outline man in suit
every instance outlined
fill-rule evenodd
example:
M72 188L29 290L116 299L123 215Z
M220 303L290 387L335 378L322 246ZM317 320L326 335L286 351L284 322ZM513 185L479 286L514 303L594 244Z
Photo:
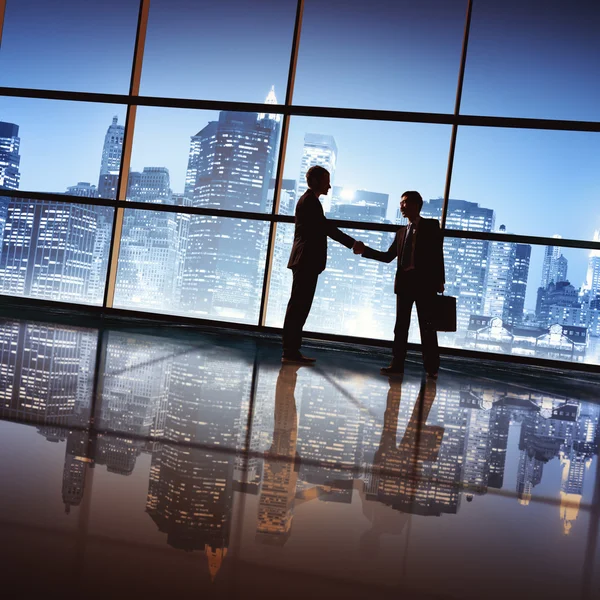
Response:
M440 361L437 337L437 332L428 326L427 320L435 294L444 291L445 276L443 254L443 240L438 220L423 218L419 215L423 204L422 196L417 191L407 191L401 197L400 210L409 223L399 229L392 244L386 252L377 251L365 246L360 242L355 245L354 252L365 257L388 263L398 257L394 290L396 295L396 322L394 330L393 357L391 364L381 369L381 373L387 375L399 375L403 373L412 308L415 303L417 308L424 366L429 377L437 378Z
M298 201L295 212L295 231L294 240L288 264L293 273L293 281L291 294L286 313L283 329L283 348L282 363L313 364L315 359L303 356L300 351L302 340L302 330L310 311L316 288L319 274L325 269L327 257L327 236L350 248L354 248L357 244L355 240L327 221L319 197L321 195L326 195L331 187L329 171L320 166L312 166L306 173L308 189Z

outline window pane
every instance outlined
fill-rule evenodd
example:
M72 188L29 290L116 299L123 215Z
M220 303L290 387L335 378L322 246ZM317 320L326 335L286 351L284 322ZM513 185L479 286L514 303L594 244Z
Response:
M257 221L186 215L154 211L125 210L115 297L115 307L150 311L245 323L257 323L259 313L269 228L269 224Z
M461 201L450 202L450 210L446 227L454 229L470 229L492 231L503 224L509 233L549 237L555 235L567 238L592 240L595 229L600 228L598 217L598 163L600 159L600 134L584 132L545 131L471 127L461 127L458 133L451 196ZM486 220L484 229L478 229L467 215L484 209L491 211L494 218Z
M600 24L600 14L596 0L574 0L570 2L541 2L537 0L506 0L502 2L474 2L461 111L466 114L583 120L599 120L600 114L597 98L600 94L600 81L592 74L597 72L600 55L600 42L598 35Z
M280 214L293 214L296 201L306 190L306 172L312 165L320 165L330 171L332 189L327 196L320 197L325 211L330 218L374 222L397 222L401 194L408 189L418 189L424 198L441 197L444 190L451 130L449 126L354 120L292 117L289 132L284 173L285 180L280 205Z
M397 0L393 3L386 0L306 0L305 4L294 94L294 104L340 107L451 113L454 107L467 2L463 0Z
M124 106L32 99L0 97L0 188L71 194L86 197L116 198L117 179L120 167L124 128L125 110ZM5 160L9 167L2 167Z
M96 0L8 0L6 10L0 55L0 85L4 86L74 91L114 93L128 94L140 0L103 0L101 8Z
M113 209L75 204L5 197L0 197L0 215L6 215L0 222L2 237L2 247L0 257L0 294L94 305L102 304L104 292L113 219Z
M282 100L285 96L297 0L263 0L259 3L242 0L222 0L218 2L190 0L152 0L150 11L140 92L144 95L236 101L262 102L272 87Z
M395 317L395 298L393 288L395 266L361 258L348 249L329 239L327 269L320 275L315 298L304 330L391 340ZM279 223L277 227L273 269L271 273L267 326L282 327L291 288L292 272L286 268L293 242L294 225ZM371 232L347 229L346 233L376 249L387 249L392 241L395 234L379 232Z
M0 418L39 424L39 433L53 441L64 438L67 433L60 428L89 426L97 340L97 331L95 330L32 322L1 320L0 325Z
M257 212L271 211L273 195L269 193L276 170L281 122L279 115L223 111L219 112L184 110L140 108L136 121L136 130L132 154L132 170L129 174L127 200Z
M600 252L577 249L463 239L447 237L444 244L447 294L457 297L458 332L449 334L441 334L441 342L445 345L498 353L600 364Z

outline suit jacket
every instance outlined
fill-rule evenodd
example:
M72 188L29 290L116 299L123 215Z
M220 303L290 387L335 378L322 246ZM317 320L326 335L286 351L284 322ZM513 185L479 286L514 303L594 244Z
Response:
M330 223L325 216L321 203L315 194L309 189L302 195L297 204L295 212L295 231L294 240L287 268L294 269L300 268L313 270L320 274L326 267L327 253L327 237L334 239L348 248L352 248L355 240Z
M435 293L445 281L445 274L443 252L443 240L438 220L421 217L418 226L415 243L414 256L414 263L418 284L423 291ZM402 226L397 232L393 242L386 252L381 252L367 247L362 256L384 262L389 263L401 255L405 237L407 230L407 226ZM400 264L400 260L398 260L394 289L395 293L398 294Z

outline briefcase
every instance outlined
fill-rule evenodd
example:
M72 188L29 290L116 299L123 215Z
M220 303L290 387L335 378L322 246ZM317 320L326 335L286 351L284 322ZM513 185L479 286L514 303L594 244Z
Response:
M432 301L430 318L428 320L432 328L437 331L455 332L457 328L456 307L456 298L451 296L443 295L436 295Z

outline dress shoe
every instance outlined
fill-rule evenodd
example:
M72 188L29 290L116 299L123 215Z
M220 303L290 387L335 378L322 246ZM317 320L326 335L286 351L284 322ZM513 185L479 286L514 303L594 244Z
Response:
M388 366L380 368L380 374L388 376L396 376L396 377L404 375L404 368L400 366L394 365L393 363Z
M285 364L315 365L316 359L314 358L307 357L298 352L293 354L287 355L286 354L282 355L281 363Z

